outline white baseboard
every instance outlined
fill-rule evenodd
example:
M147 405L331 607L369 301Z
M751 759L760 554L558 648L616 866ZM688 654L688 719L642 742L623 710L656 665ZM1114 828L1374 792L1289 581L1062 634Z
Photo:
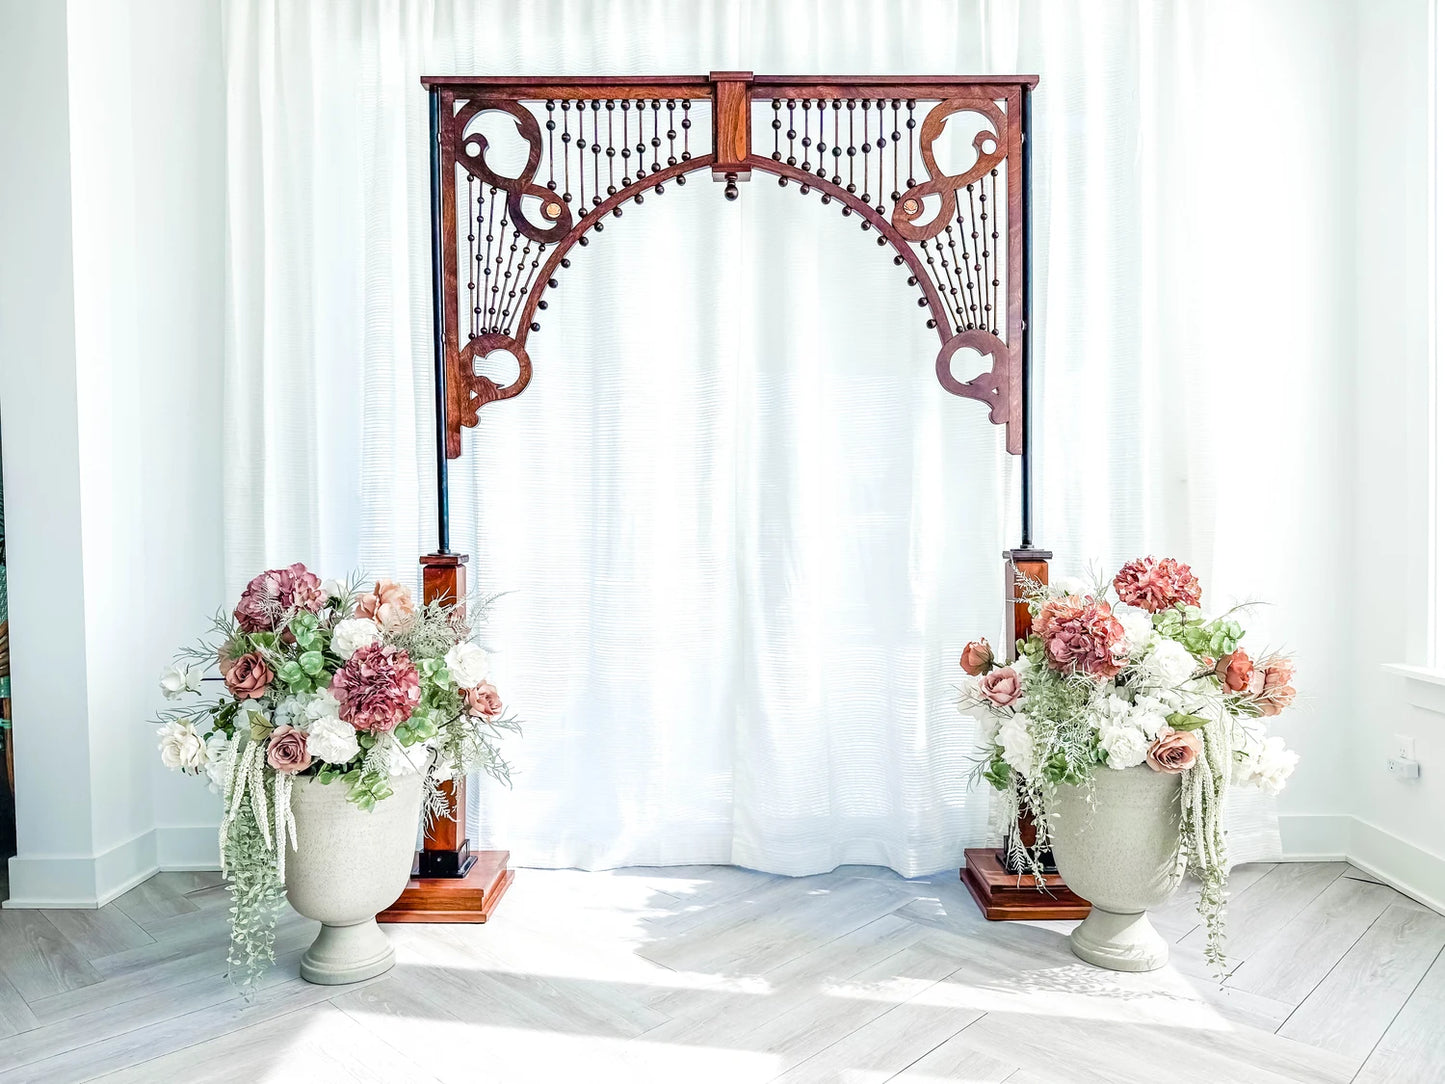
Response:
M220 870L217 826L213 824L197 826L168 826L155 828L158 869L162 871L201 871Z
M1374 824L1354 816L1296 814L1279 816L1284 861L1347 861L1361 870L1436 911L1445 913L1445 856L1410 843Z
M146 880L157 871L155 831L146 831L95 856L16 856L9 860L10 898L3 903L6 908L94 909L102 906Z

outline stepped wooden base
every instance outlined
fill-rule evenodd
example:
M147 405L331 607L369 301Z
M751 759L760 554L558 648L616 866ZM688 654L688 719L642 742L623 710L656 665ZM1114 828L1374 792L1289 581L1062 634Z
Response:
M377 922L448 923L486 923L516 875L507 867L509 851L474 851L476 861L464 877L456 878L413 878L395 903L377 916Z
M986 918L990 920L1056 919L1061 920L1082 919L1090 913L1090 904L1070 891L1058 874L1045 875L1043 889L1039 888L1031 875L1011 873L1005 868L996 848L966 849L966 865L960 871L960 877Z

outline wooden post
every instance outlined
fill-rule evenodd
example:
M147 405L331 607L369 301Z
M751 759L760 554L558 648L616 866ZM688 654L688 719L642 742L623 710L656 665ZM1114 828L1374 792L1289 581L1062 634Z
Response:
M516 875L508 867L509 851L484 851L472 854L466 828L466 787L463 781L442 783L441 789L447 796L452 816L436 818L424 833L423 849L417 853L411 881L396 902L377 917L380 922L485 923ZM444 601L465 608L467 555L440 553L422 555L423 602Z
M1082 919L1088 914L1091 905L1070 891L1057 873L1046 874L1041 888L1030 873L1008 869L1005 856L996 848L970 848L965 851L966 863L959 875L987 920ZM1053 556L1051 552L1037 549L1013 549L1005 552L1004 634L1003 657L1011 663L1017 656L1017 640L1026 638L1032 627L1028 604L1021 599L1020 573L1044 584L1048 584L1048 562ZM1036 830L1031 818L1023 814L1016 829L1027 846L1032 844Z

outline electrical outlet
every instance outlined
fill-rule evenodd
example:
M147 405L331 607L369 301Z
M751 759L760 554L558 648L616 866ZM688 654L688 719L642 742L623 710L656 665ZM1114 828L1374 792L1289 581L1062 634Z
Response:
M1386 763L1387 772L1398 779L1411 780L1419 779L1420 773L1420 763L1412 759L1396 757L1388 759Z
M1397 759L1415 760L1415 739L1410 735L1395 734L1395 750L1394 755Z

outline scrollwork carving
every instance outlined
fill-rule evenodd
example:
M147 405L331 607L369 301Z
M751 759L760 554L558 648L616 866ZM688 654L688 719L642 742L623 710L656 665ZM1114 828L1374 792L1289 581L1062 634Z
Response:
M892 216L892 225L905 239L916 242L927 240L941 231L957 212L957 191L986 174L1006 158L1006 117L991 99L949 98L930 109L921 126L919 144L920 154L930 177L905 191L895 205ZM962 113L976 113L986 118L993 127L978 132L971 141L977 157L968 169L958 174L948 174L941 171L937 163L933 143L944 129L949 117ZM942 201L938 212L924 224L917 221L925 212L925 198L936 195Z
M474 427L478 424L480 408L488 403L510 398L520 393L528 385L532 372L532 364L525 348L515 339L504 334L488 333L471 339L460 351L455 375L460 375L461 380L449 382L448 390L461 426ZM510 354L517 361L518 373L512 383L503 386L475 370L477 362L498 351Z
M543 139L537 119L521 102L499 99L480 99L468 103L457 116L454 129L457 135L454 149L457 161L466 171L486 183L507 193L507 208L512 221L523 236L540 243L549 244L561 241L573 227L573 217L570 208L555 192L535 182L543 151ZM513 178L497 173L486 161L488 139L481 132L469 133L468 129L475 118L487 111L503 112L515 119L518 135L528 144L528 158L520 174ZM539 227L528 219L523 200L529 197L537 199L546 224Z
M956 334L943 343L936 360L936 375L941 386L951 394L974 399L987 405L991 423L1007 425L1007 440L1010 453L1021 447L1021 402L1016 385L1018 373L1008 346L996 336L986 331L975 329ZM961 349L968 349L990 359L992 367L969 380L960 382L952 373L954 355Z

